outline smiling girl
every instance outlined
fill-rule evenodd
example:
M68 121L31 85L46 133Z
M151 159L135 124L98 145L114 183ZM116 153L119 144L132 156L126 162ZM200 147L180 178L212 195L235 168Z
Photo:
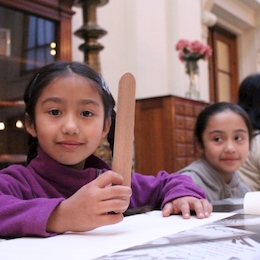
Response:
M178 172L183 175L187 175L191 176L195 183L206 191L207 195L207 199L211 202L228 198L243 198L245 194L250 189L241 182L236 171L245 161L248 155L250 147L250 143L252 136L252 127L249 119L246 113L242 108L235 104L224 102L220 102L208 106L199 114L195 125L194 136L196 150L200 158Z
M64 62L60 61L41 68L35 75L25 91L24 99L25 103L26 129L29 135L28 166L13 165L0 171L0 237L40 236L46 237L69 231L79 232L91 230L101 226L114 224L123 220L125 212L146 207L150 209L161 209L163 218L173 214L182 214L185 219L190 218L190 210L194 210L199 218L209 217L213 207L205 198L205 192L200 188L196 186L190 177L160 171L156 177L143 175L136 173L132 173L131 187L123 186L123 177L94 154L101 140L108 135L110 140L114 140L110 132L114 110L115 102L106 84L99 74L92 69L88 65L75 62Z

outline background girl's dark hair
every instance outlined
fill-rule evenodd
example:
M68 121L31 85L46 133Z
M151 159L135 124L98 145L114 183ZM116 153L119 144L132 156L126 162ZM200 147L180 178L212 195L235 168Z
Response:
M255 130L260 130L260 74L254 74L247 76L241 83L239 88L238 97L238 105L240 105L248 114L254 129Z
M247 127L249 134L249 141L251 141L252 137L253 129L249 118L247 114L243 108L236 104L225 102L218 102L220 103L216 103L209 105L202 110L198 116L196 122L194 130L194 141L198 143L203 149L204 147L202 136L207 126L209 119L213 116L226 110L229 110L241 116L243 119Z
M113 109L115 105L115 101L110 93L104 85L104 82L98 73L86 64L78 62L74 62L58 61L40 68L36 73L27 87L24 94L25 109L25 113L29 114L29 119L33 124L35 121L35 110L36 104L44 88L54 80L54 79L64 77L72 73L79 75L89 80L93 84L91 84L99 93L102 99L104 106L105 118L112 117L112 123L111 130L108 135L108 141L110 141L110 147L113 152L114 129L115 117L115 112ZM37 156L37 152L38 140L30 135L28 137L28 150L27 163Z

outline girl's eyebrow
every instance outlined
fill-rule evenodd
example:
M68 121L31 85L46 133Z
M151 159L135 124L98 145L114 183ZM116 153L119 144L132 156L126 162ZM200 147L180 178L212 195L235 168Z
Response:
M62 102L60 98L54 97L48 97L50 98L45 98L47 99L43 100L41 104L43 105L44 104L48 102L61 103Z
M226 131L218 130L213 130L208 133L210 134L214 134L219 133L217 134L221 133L224 133Z
M83 99L85 100L80 100L80 102L79 103L83 105L90 104L97 105L95 106L100 106L100 103L95 100L91 99Z
M246 129L238 129L233 132L243 132L248 133L248 130Z

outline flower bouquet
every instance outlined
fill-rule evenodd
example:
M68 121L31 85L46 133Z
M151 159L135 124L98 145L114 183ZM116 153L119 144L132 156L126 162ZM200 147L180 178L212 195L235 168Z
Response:
M210 47L210 46L204 44L196 40L195 41L191 41L183 39L180 39L176 45L176 49L179 53L179 59L183 62L189 62L198 63L196 62L200 59L207 60L212 54L212 50ZM198 66L196 69L197 73L198 71ZM189 73L188 70L187 73Z
M183 39L180 39L176 45L176 50L178 51L179 55L179 59L183 62L185 62L186 72L189 75L190 79L190 91L186 93L188 94L185 96L192 98L192 97L199 98L199 93L196 89L196 78L198 74L198 70L199 70L197 61L201 59L206 60L212 55L212 50L209 46L202 43L196 40L195 41L191 41Z

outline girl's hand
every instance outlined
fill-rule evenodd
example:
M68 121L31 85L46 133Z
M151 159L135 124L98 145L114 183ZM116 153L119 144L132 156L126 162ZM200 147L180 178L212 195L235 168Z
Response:
M188 219L190 218L190 211L193 210L196 212L197 218L201 219L209 217L213 209L212 205L210 204L208 200L204 199L200 199L193 197L188 196L184 197L181 197L174 200L165 204L162 211L163 216L166 217L170 215L171 214L177 214L182 213L183 217L183 218Z
M107 171L91 182L85 185L69 198L61 202L52 213L48 221L46 230L49 232L62 233L68 231L88 231L98 227L117 223L123 220L123 212L125 212L129 205L130 199L132 192L131 188L126 186L122 186L123 180L122 176L117 173L111 171Z

